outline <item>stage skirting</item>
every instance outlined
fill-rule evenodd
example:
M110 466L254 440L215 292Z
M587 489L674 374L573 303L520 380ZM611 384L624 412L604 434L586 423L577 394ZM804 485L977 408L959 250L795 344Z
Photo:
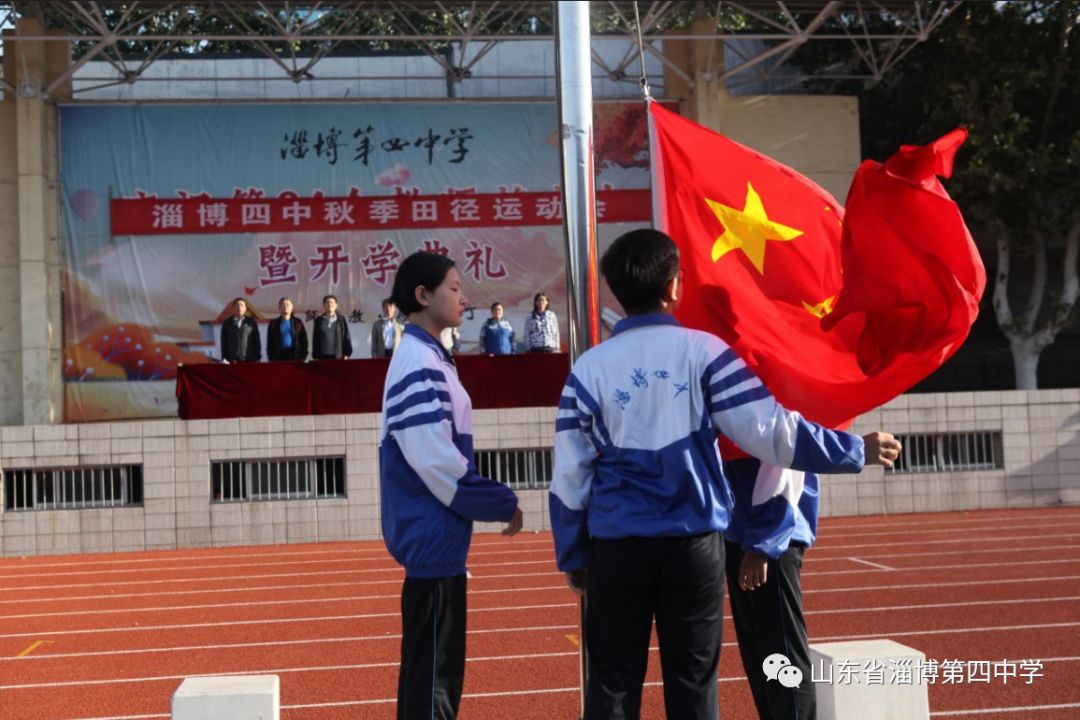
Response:
M241 417L363 413L380 412L383 387L389 361L381 358L336 361L187 365L179 367L176 386L180 418L187 420ZM475 409L556 406L569 371L568 355L536 353L505 356L464 355L455 358L460 379L470 395Z

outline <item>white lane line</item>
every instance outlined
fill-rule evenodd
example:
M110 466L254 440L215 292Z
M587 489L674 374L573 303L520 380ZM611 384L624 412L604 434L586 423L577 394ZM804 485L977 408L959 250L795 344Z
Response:
M349 595L315 598L296 598L285 600L261 600L224 603L116 608L105 608L24 614L0 615L0 621L49 617L60 617L119 614L146 612L236 608L263 606L303 605L321 603L371 601L376 600L400 600L400 593L378 595ZM565 584L534 587L468 591L470 595L519 593L533 591L566 590Z
M173 567L157 566L133 568L67 572L12 574L5 575L5 579L33 578L38 579L51 578L105 576L125 575L137 573L144 574L160 574L166 572L180 572L197 571L209 568L217 570L231 568L265 568L372 562L383 563L388 569L398 567L390 557L364 559L360 558L345 558L329 560L301 560L261 563L257 562L229 563L210 562L199 565L189 565ZM212 560L211 557L203 560Z
M49 636L49 637L92 634L156 631L162 630L271 624L390 618L400 618L400 611L344 615L240 620L209 623L192 623L169 625L142 625L123 627L90 628L52 631L40 630L33 632L0 635L1 639ZM1080 596L1052 597L941 603L872 607L830 609L805 611L806 615L845 614L942 608L951 608L1061 602L1080 600ZM558 609L576 607L576 603L552 603L544 604L471 608L470 613L514 612ZM725 615L724 620L731 619L730 615Z
M148 580L15 587L11 588L0 587L0 593L8 593L35 590L51 591L60 589L152 585L204 582L225 582L234 583L239 581L297 577L302 578L331 575L335 576L362 575L380 572L393 573L397 578L380 582L400 581L403 576L403 570L395 565L393 568L350 570L317 571L290 573L275 573L252 575L232 575L185 578L167 578ZM919 570L978 568L983 567L1016 567L1015 561L994 563L964 563L953 565L935 565L895 568L896 572L905 572ZM554 564L553 558L549 560L525 561L506 563L492 563L470 564L471 568L484 567L488 568ZM560 574L556 572L522 574L514 573L485 574L477 580L496 580L516 577ZM1080 562L1080 557L1074 558L1058 558L1046 560L1025 560L1024 565ZM816 571L809 569L803 573L803 578L826 575L853 573L863 571ZM812 564L813 558L809 558L808 564Z
M1042 629L1080 627L1080 622L1063 622L1026 625L991 626L972 628L964 627L933 630L893 631L886 633L881 632L868 634L826 636L811 638L811 642L827 642L847 640L874 639L879 639L884 635L890 638L956 634L983 632L1023 631Z
M879 516L879 521L868 523L845 522L845 520L854 520L854 517L831 517L822 519L822 526L831 529L835 526L837 530L870 528L875 529L943 526L950 527L988 522L1009 522L1014 521L1041 520L1053 514L1055 518L1080 518L1079 514L1070 509L1058 508L1041 508L1030 514L1011 514L993 510L981 511L949 511L945 513L912 513L907 516L933 515L946 516L939 520L913 521L897 518L895 522L888 522L889 516ZM974 514L982 517L956 518L955 515Z
M31 590L49 590L66 588L132 585L154 585L166 583L188 583L202 581L234 581L248 579L261 579L277 577L303 577L333 575L337 576L378 573L392 573L404 577L404 571L399 565L393 565L382 568L344 569L325 571L314 571L291 573L274 573L255 575L237 574L221 576L205 577L162 578L146 580L51 585L0 587L1 593ZM554 556L548 559L497 563L469 563L469 568L486 567L512 567L528 565L555 565ZM486 575L492 578L504 575Z
M965 716L1019 712L1037 712L1047 710L1067 709L1080 707L1080 703L1007 707L997 708L930 712L931 717ZM282 705L281 710L315 709L393 703L397 699L380 699L376 700L359 700L287 705ZM465 693L462 697L475 698L575 693L580 691L580 687L568 687L566 688L551 688L522 691L509 691L501 693ZM73 720L149 720L166 719L171 716L167 713L79 718ZM657 686L656 681L643 684L647 687ZM735 679L721 678L718 682L727 682Z
M282 585L257 586L240 586L230 585L229 587L191 590L170 590L165 596L233 593L246 593L260 591L293 590L315 588L354 587L381 585L391 585L400 586L401 580L395 578L387 580L377 580L306 584L302 583ZM51 595L45 597L8 599L0 600L0 605L5 604L92 600L110 600L122 598L151 597L160 597L164 594L158 590L153 592L123 593L96 595L73 596ZM475 590L475 584L487 580L498 580L504 578L542 577L563 576L560 572L555 571L544 573L531 573L496 575L476 578L467 592L474 593L514 592L518 588L507 588L483 590ZM92 586L116 587L116 584L103 583Z
M188 572L206 569L239 568L268 568L297 566L375 562L386 563L386 568L370 568L352 572L392 570L398 567L384 551L379 557L364 558L354 557L321 560L259 561L259 555L238 563L221 563L219 558L210 555L200 558L203 564L168 566L169 558L148 567L90 570L48 573L38 572L39 566L17 568L35 571L21 574L7 574L4 579L87 577L107 575L159 573L166 571ZM1080 526L1075 532L1053 534L1021 535L1004 535L996 532L992 538L981 538L968 535L963 538L944 540L925 540L906 542L865 543L844 545L819 544L816 548L814 557L808 558L807 562L835 559L821 556L820 553L871 548L877 550L887 550L894 547L970 544L981 539L992 539L996 542L1020 540L1044 540L1054 538L1080 538ZM553 563L553 545L548 541L536 541L529 544L542 546L534 549L520 547L488 551L475 551L470 553L470 566L497 567L522 563L473 563L472 558L504 555L523 556L542 554ZM243 556L227 556L231 558L244 559ZM16 590L21 588L13 587L7 589Z
M4 579L39 578L52 578L132 574L138 573L142 574L172 572L183 572L201 570L208 568L220 569L227 568L264 568L374 562L384 563L389 568L399 567L385 551L381 557L363 558L340 558L321 560L300 560L257 562L219 563L212 555L201 559L203 564L171 566L160 564L147 567L57 572L28 572L24 574L6 574ZM551 557L554 563L554 544L549 542L537 549L512 549L493 551L469 552L470 565L473 558L509 555L520 557L540 553ZM23 570L32 568L17 568Z
M200 674L154 676L65 681L0 686L0 690L33 689L72 686L79 686L127 683L159 682L194 677L215 677L221 673L204 673ZM398 667L400 663L396 660L387 662L321 666L297 667L236 671L229 673L236 675L251 675L360 670ZM498 662L579 656L577 651L556 652L478 657L467 658L467 663ZM467 697L495 697L532 694L538 692L562 692L563 689L539 689L466 694ZM395 698L343 701L349 704L370 704L395 702ZM733 682L745 680L745 675L719 677L717 682ZM643 683L644 687L662 687L662 680ZM321 707L325 704L284 706L282 708ZM1043 661L1074 661L1076 658L1056 658ZM649 653L658 653L658 646L649 646Z
M845 523L843 518L823 518L822 527L828 530L819 540L819 548L824 551L832 538L854 535L860 537L888 536L895 537L895 531L886 528L942 527L934 532L970 534L974 530L1003 530L1036 529L1051 527L1070 527L1080 524L1080 515L1047 508L1035 514L1020 514L1003 516L996 513L989 517L966 518L920 521L877 522L870 524ZM0 565L7 564L14 568L80 567L137 564L156 564L191 560L222 559L237 559L369 554L387 557L386 549L377 541L358 541L339 543L356 546L332 549L318 543L303 543L290 546L287 550L275 550L271 548L252 548L250 552L240 553L211 549L195 554L164 556L153 550L155 557L123 558L62 562L35 562L38 558L0 559ZM532 531L539 539L520 539L508 541L493 534L479 534L474 537L473 547L504 547L509 542L519 545L551 545L550 532ZM1047 515L1047 511L1054 512L1058 517L1075 518L1073 522L1051 523L1040 522L1035 525L1018 525L1017 522L1042 521ZM975 525L986 522L997 523L973 528L958 528L957 525ZM884 530L877 533L864 533L861 528ZM320 548L311 550L299 550L303 547Z
M803 594L934 588L980 586L1040 582L1038 583L1080 580L1080 575L1061 575L1034 578L1028 577L987 580L863 586L818 588L803 588ZM398 580L372 581L234 587L193 590L172 590L166 596L206 595L276 591L290 591L344 587L355 588L359 586L399 584ZM162 597L162 592L149 592L72 596L52 596L36 598L10 599L0 599L0 605L104 600L108 601L144 597ZM514 587L490 589L476 589L475 581L468 590L468 595L479 594L509 593L565 587L565 583L527 588ZM363 596L359 599L374 599L397 598L401 593L396 592L388 594ZM556 572L517 575L511 577L540 577L562 575ZM510 576L490 576L486 578L473 578L476 582Z
M818 588L802 589L803 595L843 592L862 592L866 591L920 589L927 588L963 587L989 585L997 586L1004 584L1025 584L1063 581L1080 580L1080 575L1063 575L1065 576L1030 577L973 581L904 584L865 586Z
M245 648L290 646L316 644L325 644L398 640L402 637L400 633L374 635L335 637L241 643L142 648L136 649L94 651L71 653L42 654L22 657L0 657L0 662L34 660L49 658L73 658L124 655L151 653L186 652ZM559 632L579 628L577 624L531 626L467 630L467 635L486 635L508 633L544 632Z
M289 546L289 550L275 551L269 546L249 546L250 552L229 552L236 549L208 548L189 555L162 556L159 551L141 551L140 555L154 555L150 557L122 558L81 562L68 561L62 562L33 562L41 558L0 558L0 564L7 564L15 568L81 567L135 564L159 564L192 560L251 559L316 556L349 555L372 555L384 558L390 557L381 541L358 540L349 542L357 547L336 549L300 550L294 548L309 547L321 547L319 543L305 543ZM505 539L495 542L478 541L479 535L475 535L471 548L497 547L509 547L527 545L551 546L552 542L549 532L544 532L539 539ZM514 552L511 548L501 552Z
M398 641L402 636L398 633L361 636L353 636L239 643L228 643L205 645L181 646L48 654L18 658L0 658L16 662L29 662L38 660L180 652L236 649L241 648L270 647L361 642ZM887 633L889 637L944 635L972 632L979 633L1008 632L1080 627L1080 622L1066 622L1025 625L992 626L976 628L950 628L934 630L898 631ZM467 635L483 635L536 632L560 632L579 628L577 624L507 627L468 630ZM877 634L824 636L812 638L813 642L825 642L882 637L881 632ZM723 647L735 647L738 643L731 641L723 643Z
M991 540L997 543L1019 540L1042 540L1050 538L1080 538L1080 531L1067 533L1006 536L996 533L989 537L983 538L968 536L963 538L943 540L929 540L894 542L879 542L831 546L827 545L815 548L822 551L833 551L862 549L867 548L887 550L893 548L909 546L956 545L964 545L964 550L974 542L982 540Z
M393 572L398 582L405 576L400 566L383 570L370 569L297 572L293 573L275 573L251 575L232 575L186 578L164 578L145 580L131 580L107 582L11 587L0 587L0 593L7 593L31 590L51 590L75 588L102 587L137 586L150 585L155 586L166 584L204 582L234 582L244 580L297 577L302 578L321 576L341 576L367 574L377 572Z
M148 580L127 580L98 583L67 583L27 586L14 586L0 587L0 592L16 592L32 590L53 590L86 587L191 582L214 580L231 581L244 579L278 577L297 577L342 574L362 574L386 572L402 573L400 566L391 563L383 567L318 571L299 573L273 573L257 575L241 574L203 578L164 578ZM971 537L957 540L923 541L892 543L875 543L817 548L806 561L807 566L828 561L847 559L847 557L822 557L820 552L864 549L887 550L893 547L968 544L974 541ZM508 551L500 554L511 554L518 557L541 552L545 558L538 560L524 560L505 562L469 563L469 568L491 568L512 567L525 565L554 564L554 558L549 549L541 551ZM179 571L192 572L210 568L215 570L223 568L262 568L314 564L321 564L316 561L294 561L283 563L273 563L228 565L214 564L174 568ZM81 573L6 575L4 579L64 577L110 575L117 573L133 573L160 572L149 567L117 571L100 571ZM995 542L1018 540L1044 540L1063 537L1080 538L1080 533L1068 534L1016 536L994 536ZM877 558L909 557L910 553L888 555L875 552L859 554ZM1058 545L1050 549L1067 550L1080 547L1079 543L1075 545ZM1020 552L1024 549L998 548L987 552ZM920 555L950 555L954 552L920 553ZM339 563L354 562L354 560L334 560ZM956 552L964 552L967 548L958 548ZM490 578L499 575L485 575Z
M949 523L949 527L925 530L926 532L945 535L963 533L969 535L975 532L992 532L1067 527L1080 529L1080 515L1073 520L1068 522L1038 523L1029 525L1015 522L1006 522L994 525L980 525L976 527L955 527L953 523ZM842 528L826 528L824 537L819 536L818 541L830 542L835 538L856 537L860 538L875 537L896 537L897 533L896 529L886 530L879 532L866 532L861 530L852 532L841 532ZM867 526L880 530L884 526L880 525ZM898 527L907 528L907 523ZM823 526L828 518L824 518L822 522Z
M1053 597L1012 599L959 602L952 602L857 608L847 608L827 609L804 611L806 615L822 615L856 613L891 611L900 611L941 608L955 608L1023 604L1040 603L1067 602L1080 600L1080 596L1070 596L1068 597Z
M98 634L124 632L138 632L180 629L240 626L248 625L314 622L386 618L400 618L400 610L395 612L285 618L277 618L204 623L191 623L185 624L95 628L24 633L0 634L0 639L48 636L63 636L87 634ZM509 607L471 608L468 613L479 613L509 611L544 610L578 607L578 603L568 603L544 604Z
M0 657L0 661L28 661L51 658L134 654L148 652L195 651L205 649L243 647L255 647L326 642L334 642L335 638L253 643L238 643L219 645L202 645L91 652L85 653L43 654L22 658ZM1032 578L1025 578L948 582L823 588L802 590L804 595L882 591L893 591L915 589L982 586L987 585L999 586L1005 584L1031 584ZM469 590L469 594L502 593L517 593L523 591L555 589L565 589L565 584L525 588L509 588L490 590ZM1080 575L1040 577L1037 582L1075 581L1080 579ZM554 626L550 628L522 628L523 630L564 629L571 626ZM379 596L365 596L365 598L398 598L398 593ZM353 637L342 640L381 639L385 636L377 636L373 638ZM485 633L494 631L482 630L469 632ZM304 587L323 587L318 584ZM298 586L279 586L284 589Z
M339 596L327 598L304 598L284 600L250 601L226 603L143 607L137 608L116 608L76 611L67 611L14 615L0 615L0 621L34 619L41 618L164 612L238 608L271 607L325 603L351 603L375 599L398 600L399 594L376 596ZM1061 601L1066 600L1080 600L1080 596L1063 597L1025 598L884 607L869 607L810 611L806 614L822 614L848 612L872 612L884 610L898 610L945 607L963 607L975 605L988 605ZM500 593L548 590L564 590L564 586L555 585L537 588L521 588L514 590L499 590ZM516 611L524 608L517 606L490 608L474 608L477 612L499 610ZM363 617L398 617L400 612L375 613ZM884 570L893 570L885 566ZM558 605L546 607L562 607Z
M930 717L952 717L1025 712L1036 712L1074 708L1080 708L1080 703L1059 704L1024 706L1000 707L976 709L936 711L930 713Z
M86 576L143 573L161 573L166 571L191 572L211 568L280 568L296 566L325 565L329 563L384 562L387 567L360 569L352 572L374 572L400 569L387 554L377 558L342 558L330 560L289 560L285 561L221 563L212 557L203 558L209 561L196 566L166 567L160 566L114 570L94 570L63 572L32 572L4 575L4 580L60 578L82 578ZM818 545L809 561L820 561L838 558L822 557L820 553L868 548L881 549L916 545L920 547L963 544L963 553L971 552L971 546L980 543L1000 543L1014 541L1072 538L1080 539L1080 527L1077 532L1028 535L1009 535L995 534L986 538L964 538L953 540L925 540L908 542L864 543L849 545ZM536 549L510 548L499 551L470 553L470 567L500 567L540 562L554 562L553 545L544 542L544 547ZM473 557L489 557L499 555L512 555L518 557L524 557L543 554L544 559L512 562L472 562ZM996 552L1017 552L1013 547ZM26 589L15 586L1 589Z
M1029 547L1017 547L1013 548L979 549L979 555L994 554L1010 554L1031 553L1033 549ZM814 556L805 558L804 563L808 564L814 562L833 561L847 559L845 556L821 557L816 547L806 551ZM872 552L864 552L859 555L881 559L896 558L910 558L913 554L908 551L900 553L889 554ZM966 553L968 549L956 549L933 552L919 552L918 557L951 556ZM1075 544L1039 546L1039 552L1048 551L1068 551L1080 548L1080 543Z
M75 680L7 685L0 685L0 691L34 689L56 687L85 686L127 683L162 682L188 678L220 676L221 672L172 675ZM322 666L293 667L266 669L229 671L230 675L250 675L361 670L399 667L400 660L393 661ZM559 652L480 657L467 658L467 662L515 661L519 660L574 656L578 656L578 650Z
M967 563L940 565L930 565L906 567L896 567L892 572L903 573L927 570L947 570L998 567L1017 567L1017 562L992 562L990 563ZM809 577L817 577L829 575L838 575L860 573L875 573L884 571L872 570L851 570L815 571L811 570L802 574L804 580ZM1064 558L1045 560L1025 560L1022 564L1026 567L1034 565L1043 565L1069 563L1080 563L1080 557L1076 558Z
M865 560L855 557L848 557L847 560L858 563L877 568L882 570L891 571L895 571L896 568L891 567L881 564Z

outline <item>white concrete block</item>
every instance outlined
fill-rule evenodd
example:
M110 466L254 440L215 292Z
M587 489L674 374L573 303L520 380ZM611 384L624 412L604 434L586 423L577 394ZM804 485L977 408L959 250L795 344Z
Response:
M186 435L190 437L208 435L209 429L209 421L207 420L182 421L181 425L186 431Z
M174 694L172 700L172 720L217 720L225 718L232 720L280 720L280 685L278 675L251 675L190 678L184 680Z
M142 438L142 424L137 421L128 421L124 422L111 423L109 429L110 437L115 438Z
M172 437L176 435L176 428L173 421L151 421L143 423L142 432L144 438L155 437Z
M818 702L818 716L820 720L927 720L929 716L928 685L919 682L919 669L926 658L922 652L887 639L875 640L810 644L811 673L819 680L815 685ZM910 682L904 682L903 668L911 669Z
M323 415L314 417L314 430L321 433L326 432L340 432L346 430L345 415Z
M66 439L66 432L64 426L60 425L38 425L33 427L33 438L35 442L62 441Z
M305 432L313 431L315 428L315 422L313 416L295 416L284 418L284 432L291 433L300 431Z
M357 430L372 429L376 428L378 415L373 413L367 413L363 414L346 415L346 428L350 430Z

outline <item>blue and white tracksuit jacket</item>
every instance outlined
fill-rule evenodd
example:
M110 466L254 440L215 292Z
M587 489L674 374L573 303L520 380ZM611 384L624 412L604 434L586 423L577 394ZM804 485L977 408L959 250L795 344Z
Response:
M478 475L474 462L471 400L459 380L453 360L439 342L420 327L410 324L405 326L402 339L391 360L384 385L380 469L381 519L383 538L390 553L411 578L438 578L463 574L471 538L473 521L510 521L518 500L508 487Z
M500 320L490 318L482 325L479 337L479 345L482 353L501 355L513 354L515 350L515 334L510 322L504 319Z
M860 437L823 428L780 406L760 381L728 345L714 335L681 327L671 315L655 314L627 318L616 324L611 338L583 354L575 364L561 395L556 423L554 468L549 503L558 567L567 572L586 566L589 537L615 539L634 536L653 537L684 536L727 529L733 503L716 443L719 430L747 452L777 466L824 472L858 472L864 464L864 446Z
M750 457L724 462L723 469L733 491L735 503L729 526L725 533L726 540L740 544L744 550L763 554L775 559L784 553L793 541L810 547L816 538L819 504L819 483L817 474L777 467Z

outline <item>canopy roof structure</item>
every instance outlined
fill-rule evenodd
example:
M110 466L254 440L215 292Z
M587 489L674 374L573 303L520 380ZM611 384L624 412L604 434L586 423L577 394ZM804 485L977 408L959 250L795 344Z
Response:
M24 41L72 42L73 65L54 85L64 82L88 61L105 61L111 69L107 84L135 84L156 61L166 58L265 56L281 70L282 78L301 83L322 79L320 61L332 55L412 51L425 53L442 66L451 82L467 79L478 61L501 43L554 38L554 3L511 0L487 2L379 0L373 1L245 2L226 0L207 2L171 2L155 0L77 2L0 0L0 55L9 44ZM947 0L722 0L711 2L592 2L591 13L593 36L630 40L626 54L616 63L593 52L594 70L614 81L636 83L640 60L637 45L639 23L644 51L690 83L685 71L665 57L658 44L665 40L723 40L738 56L739 62L710 57L707 76L726 80L747 72L769 79L810 43L839 42L850 51L845 62L800 64L799 73L806 78L878 81L963 3ZM20 33L16 21L36 17L45 33ZM14 91L10 79L0 79L0 89Z

